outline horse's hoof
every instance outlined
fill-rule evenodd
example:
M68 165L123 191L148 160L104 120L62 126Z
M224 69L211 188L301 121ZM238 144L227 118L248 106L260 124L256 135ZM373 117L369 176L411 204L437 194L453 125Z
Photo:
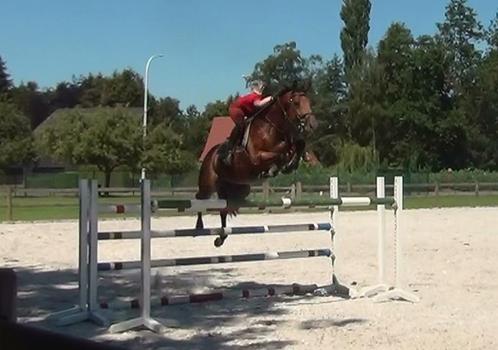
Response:
M223 245L224 241L225 240L220 237L217 237L214 242L215 247L219 247Z

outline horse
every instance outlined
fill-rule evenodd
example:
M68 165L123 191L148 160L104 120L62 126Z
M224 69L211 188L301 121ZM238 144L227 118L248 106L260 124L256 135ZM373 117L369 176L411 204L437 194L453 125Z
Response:
M317 128L317 120L312 112L310 100L305 89L285 88L276 95L271 103L246 121L246 128L250 129L244 133L247 140L244 147L238 146L232 153L232 158L229 165L221 161L219 151L220 145L213 147L207 154L202 163L198 179L198 191L195 199L209 199L216 192L219 199L225 199L229 202L243 202L250 193L250 185L264 177L275 177L279 172L288 173L297 169L305 148L304 134ZM220 211L222 229L226 227L226 219L228 214L236 215L239 208L227 208ZM227 236L222 234L213 242L217 248L222 245ZM200 229L204 228L202 217L202 212L198 212L196 228Z

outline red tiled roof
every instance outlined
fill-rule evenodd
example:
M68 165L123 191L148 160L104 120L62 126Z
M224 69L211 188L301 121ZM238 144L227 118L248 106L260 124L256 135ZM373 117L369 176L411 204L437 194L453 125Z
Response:
M208 152L215 146L222 143L227 139L231 132L234 126L234 123L230 117L215 117L212 121L210 132L207 139L204 149L199 159L201 161L203 161Z

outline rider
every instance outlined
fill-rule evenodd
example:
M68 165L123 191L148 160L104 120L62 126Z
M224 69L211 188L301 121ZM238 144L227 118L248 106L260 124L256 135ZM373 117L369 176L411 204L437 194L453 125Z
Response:
M250 117L255 111L271 102L274 98L271 96L263 97L263 90L265 86L263 82L259 80L255 80L250 83L251 92L241 96L234 100L229 107L229 115L235 124L235 125L227 141L219 148L219 154L222 161L228 166L231 162L231 155L236 143L240 138L243 131L243 125L245 118Z

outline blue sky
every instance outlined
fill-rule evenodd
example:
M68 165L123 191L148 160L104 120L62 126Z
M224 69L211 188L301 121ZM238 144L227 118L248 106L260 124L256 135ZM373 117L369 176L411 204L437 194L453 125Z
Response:
M117 0L2 0L0 8L0 55L7 64L8 71L16 84L32 80L38 82L41 88L53 87L59 81L70 81L73 75L77 76L100 72L106 74L129 67L143 75L148 57L157 53L165 53L165 57L152 61L149 73L149 92L159 97L171 96L180 100L182 109L193 103L202 111L206 103L219 99L224 100L228 95L246 91L241 75L251 73L255 64L271 54L274 46L294 40L303 55L318 54L327 59L335 53L341 54L339 34L343 24L339 16L342 0L269 0L263 1L209 0L159 0L139 1ZM436 23L442 21L447 0L372 0L369 45L375 46L393 21L403 21L415 35L435 33ZM477 11L480 19L486 27L498 10L498 2L494 0L469 0L469 4Z

